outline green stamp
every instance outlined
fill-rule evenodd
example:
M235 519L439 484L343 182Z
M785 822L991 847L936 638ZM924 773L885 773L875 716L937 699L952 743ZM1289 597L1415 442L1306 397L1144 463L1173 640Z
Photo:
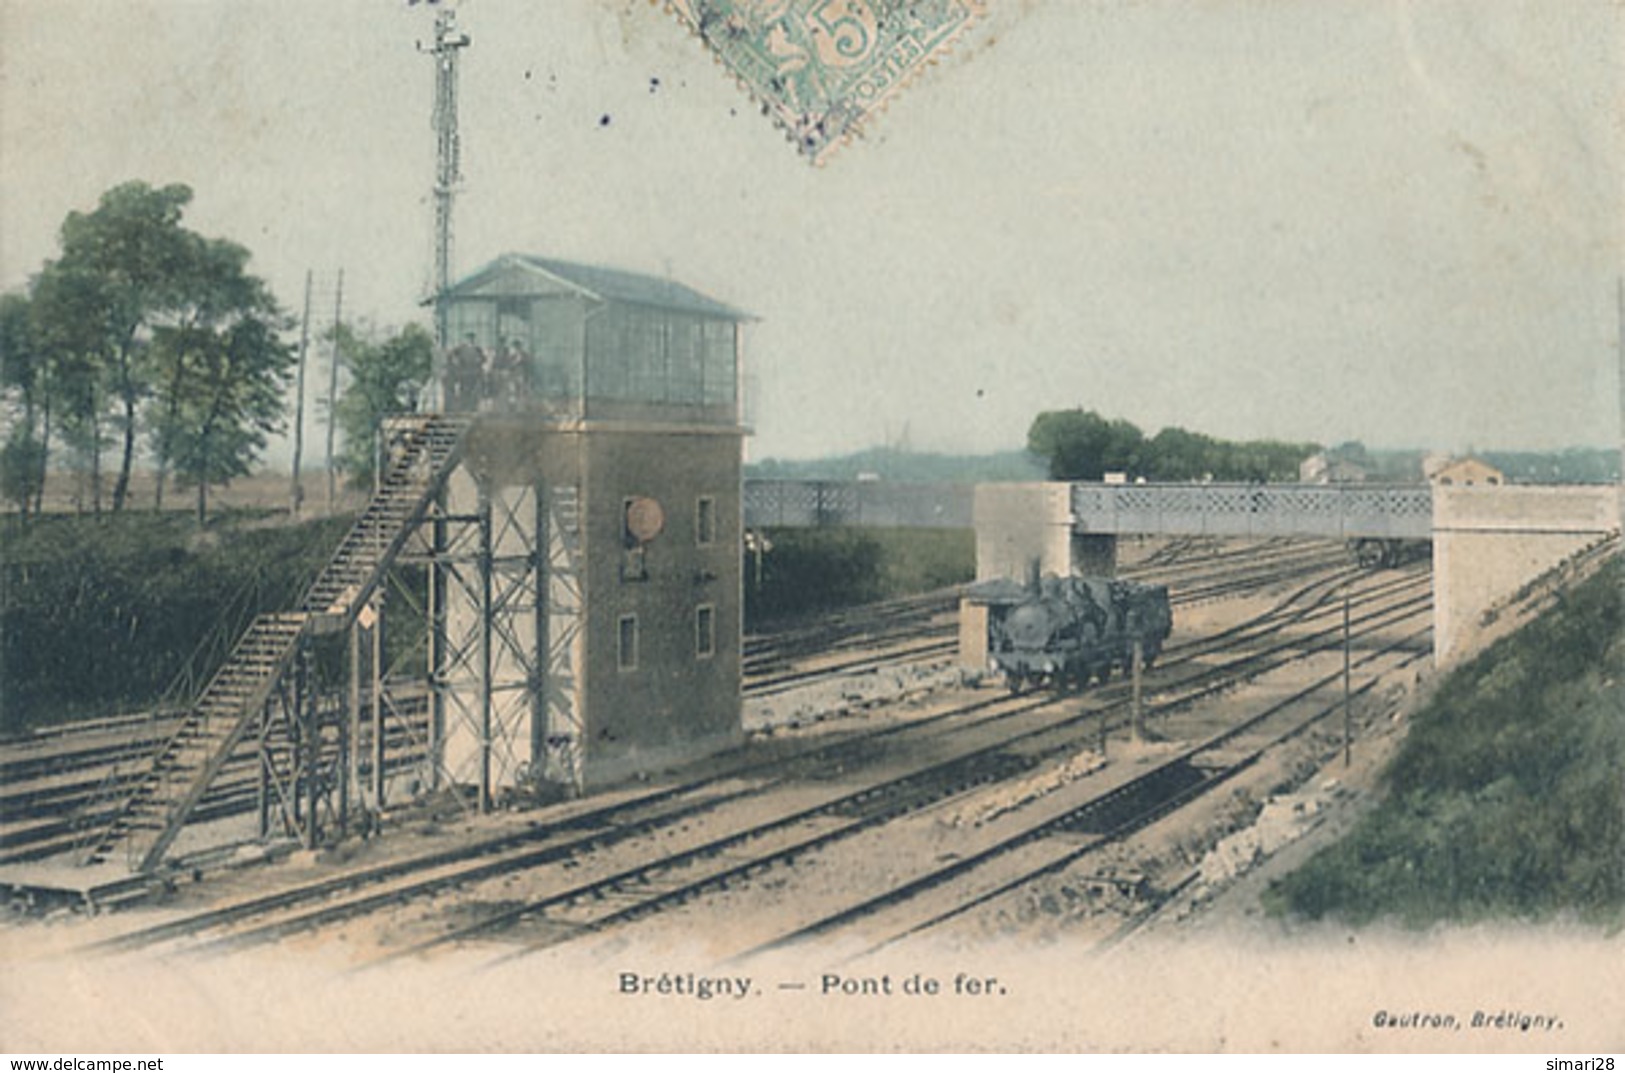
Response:
M857 130L860 124L924 67L935 60L982 11L982 0L668 0L669 5L704 41L796 143L799 149L816 163Z

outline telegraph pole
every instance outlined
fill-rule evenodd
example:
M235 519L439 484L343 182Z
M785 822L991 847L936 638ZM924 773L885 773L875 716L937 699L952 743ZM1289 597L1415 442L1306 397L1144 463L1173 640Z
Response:
M332 331L332 342L327 401L328 405L326 436L327 500L327 512L330 516L335 511L336 491L336 475L334 455L334 434L335 430L339 365L342 357L340 346L340 329L342 324L343 268L338 271L335 293L334 316Z
M1351 695L1351 648L1350 625L1350 593L1346 584L1343 591L1342 623L1343 627L1343 669L1342 673L1344 726L1343 736L1344 768L1351 766L1352 732Z
M306 363L308 345L313 273L307 268L300 339L298 350L298 365L296 387L296 409L290 485L290 515L295 518L299 517L303 496L303 492L300 481L304 423Z
M1142 688L1142 677L1144 658L1143 640L1137 636L1133 643L1131 656L1132 692L1132 716L1133 738L1136 743L1143 743L1145 739L1143 713Z
M436 75L432 125L436 134L437 152L434 197L435 210L433 299L435 314L435 347L428 407L435 412L444 408L445 353L450 343L447 296L451 283L453 242L452 211L456 186L461 180L458 123L458 75L459 53L471 43L470 37L457 28L455 10L446 7L436 14L433 43L427 46L419 43L419 50L435 57Z

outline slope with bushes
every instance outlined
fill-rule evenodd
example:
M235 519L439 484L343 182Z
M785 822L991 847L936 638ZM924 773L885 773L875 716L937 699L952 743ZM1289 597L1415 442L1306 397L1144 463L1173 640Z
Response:
M1391 917L1411 926L1490 919L1538 920L1566 914L1617 929L1625 918L1625 562L1615 558L1544 614L1451 673L1414 721L1406 740L1385 775L1386 798L1342 841L1323 850L1269 890L1265 901L1273 912L1365 922Z

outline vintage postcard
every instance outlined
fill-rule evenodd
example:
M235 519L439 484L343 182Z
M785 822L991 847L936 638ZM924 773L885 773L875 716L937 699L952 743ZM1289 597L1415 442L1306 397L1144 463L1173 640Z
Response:
M1568 1056L1625 1050L1625 843L1621 842L1620 450L1625 368L1618 3L1493 0L468 0L0 1L0 645L0 1050L10 1053L706 1051L1481 1052Z

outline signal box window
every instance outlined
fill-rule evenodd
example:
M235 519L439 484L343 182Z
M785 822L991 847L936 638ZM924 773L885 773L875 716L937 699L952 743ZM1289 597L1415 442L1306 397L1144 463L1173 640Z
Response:
M696 608L695 629L696 658L707 659L715 653L715 635L714 608L708 604Z
M618 622L618 644L617 648L618 670L628 671L637 669L638 653L638 631L636 615L622 615Z
M709 546L715 542L715 521L716 517L715 498L710 496L703 496L697 500L696 523L696 541L698 546Z

